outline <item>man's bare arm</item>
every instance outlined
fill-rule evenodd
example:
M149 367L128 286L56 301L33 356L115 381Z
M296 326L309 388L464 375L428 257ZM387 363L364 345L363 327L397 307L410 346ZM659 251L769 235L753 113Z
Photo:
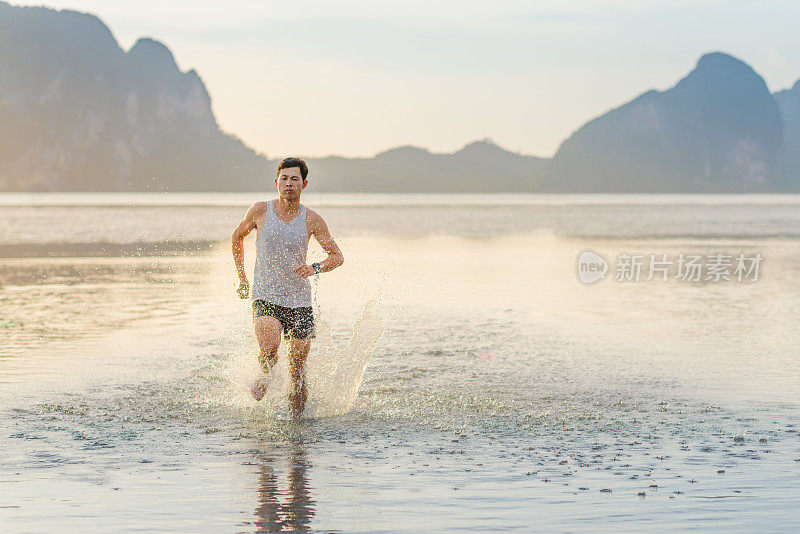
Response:
M244 218L233 232L231 239L233 256L240 283L238 291L240 298L247 298L249 293L249 283L245 272L244 261L243 240L251 231L257 227L257 220L263 208L260 203L256 203L249 208Z
M324 261L320 262L321 272L328 272L340 266L344 263L344 258L342 253L338 246L332 237L326 223L320 215L313 211L309 210L309 217L308 221L311 232L328 256ZM296 267L295 272L306 277L315 274L313 268L307 265Z

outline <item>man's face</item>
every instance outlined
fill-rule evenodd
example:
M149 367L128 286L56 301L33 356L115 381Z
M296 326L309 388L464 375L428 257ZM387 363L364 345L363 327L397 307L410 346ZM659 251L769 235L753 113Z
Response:
M303 181L300 168L298 167L282 168L275 181L279 194L283 198L290 200L299 198L302 191L308 183Z

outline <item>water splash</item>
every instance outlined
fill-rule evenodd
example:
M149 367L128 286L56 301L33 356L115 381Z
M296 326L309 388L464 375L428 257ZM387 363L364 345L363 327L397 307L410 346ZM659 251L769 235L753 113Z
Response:
M323 322L324 328L322 332L320 350L310 356L307 365L310 397L304 414L309 417L330 417L347 413L352 407L361 384L374 347L383 332L382 319L373 309L376 301L371 300L364 305L360 316L353 326L353 334L346 345L338 346L333 342L328 325Z
M334 340L329 324L320 318L316 322L316 335L306 365L306 378L309 390L309 396L303 416L310 418L332 417L344 414L351 410L360 387L374 347L384 330L381 316L373 310L376 300L369 300L363 307L360 315L353 325L352 335L345 345ZM287 397L290 387L288 363L288 344L282 343L277 362L269 374L267 381L267 392L261 402L265 404L267 411L283 418L287 412ZM243 389L245 383L249 384L258 371L254 364L248 364L246 369L241 369L239 382ZM250 361L255 362L257 357L253 354Z

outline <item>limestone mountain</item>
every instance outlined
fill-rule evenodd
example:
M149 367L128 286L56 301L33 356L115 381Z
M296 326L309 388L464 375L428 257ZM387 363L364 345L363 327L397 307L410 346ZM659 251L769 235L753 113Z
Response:
M670 89L662 92L652 90L588 123L579 129L560 146L541 185L542 190L588 192L725 192L780 191L792 186L786 179L783 169L783 128L780 110L762 78L743 62L726 54L717 52L701 56L694 70Z
M181 72L167 47L151 39L141 39L127 52L121 49L108 28L98 18L89 14L36 7L15 7L0 1L0 190L142 190L185 189L210 190L239 189L271 169L268 162L235 138L221 133L212 112L210 96L196 71Z

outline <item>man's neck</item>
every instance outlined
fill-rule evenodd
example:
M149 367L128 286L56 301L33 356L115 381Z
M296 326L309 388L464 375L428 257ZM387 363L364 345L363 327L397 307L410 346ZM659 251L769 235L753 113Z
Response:
M299 198L292 200L284 198L280 196L276 200L276 204L282 211L287 212L291 212L300 209L300 202Z

